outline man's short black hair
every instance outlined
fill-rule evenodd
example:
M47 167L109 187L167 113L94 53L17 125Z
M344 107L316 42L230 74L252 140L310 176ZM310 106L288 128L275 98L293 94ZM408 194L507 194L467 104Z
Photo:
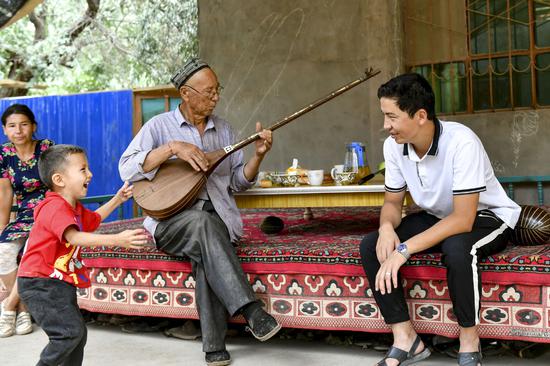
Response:
M433 90L428 81L422 75L415 73L408 73L397 76L391 79L387 82L379 87L377 95L379 99L384 98L394 99L399 109L407 113L412 118L417 111L421 109L426 109L428 119L433 121L436 117L435 110L435 98Z
M52 176L56 173L62 172L69 156L75 154L86 154L85 150L79 146L71 145L61 144L52 146L43 152L41 154L38 161L38 167L40 178L45 185L50 189L53 189L53 185Z

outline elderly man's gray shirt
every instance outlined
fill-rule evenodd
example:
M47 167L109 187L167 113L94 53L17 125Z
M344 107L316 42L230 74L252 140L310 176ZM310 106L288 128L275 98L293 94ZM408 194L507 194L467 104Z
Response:
M228 122L214 115L209 117L202 139L195 125L186 121L180 110L176 108L175 110L155 116L145 124L134 138L119 160L119 172L122 180L132 182L144 179L153 179L159 168L146 173L143 170L143 164L149 152L154 149L171 141L183 141L197 146L202 150L206 152L217 150L234 143L234 133ZM233 196L233 192L243 191L251 187L254 183L247 180L244 174L243 152L239 150L228 157L215 169L208 179L205 188L201 193L194 208L202 208L203 200L210 199L216 211L227 227L232 241L237 240L242 234L242 220ZM144 222L144 227L154 236L158 221L148 216Z

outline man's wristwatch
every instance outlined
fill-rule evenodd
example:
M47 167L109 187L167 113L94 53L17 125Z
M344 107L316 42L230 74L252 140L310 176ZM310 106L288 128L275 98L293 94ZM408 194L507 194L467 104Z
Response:
M396 249L400 254L404 256L407 261L410 257L411 256L408 250L407 244L404 242L398 245Z

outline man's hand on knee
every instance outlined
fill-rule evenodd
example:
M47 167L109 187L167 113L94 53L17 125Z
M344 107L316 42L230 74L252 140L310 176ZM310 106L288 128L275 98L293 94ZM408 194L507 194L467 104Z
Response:
M398 288L398 272L401 267L407 260L404 256L396 251L393 251L391 255L382 263L380 268L376 276L375 281L375 290L380 291L383 296L386 292L391 293L393 288Z
M383 263L392 253L400 242L400 240L394 230L389 228L382 228L382 226L379 230L379 235L377 243L376 248L377 257L380 263Z

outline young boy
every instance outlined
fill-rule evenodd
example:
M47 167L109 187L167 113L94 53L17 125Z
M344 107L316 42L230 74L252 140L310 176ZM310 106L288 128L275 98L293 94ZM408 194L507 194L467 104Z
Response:
M81 365L87 332L86 327L78 306L76 296L76 288L90 287L90 281L80 255L80 246L114 245L136 249L141 247L148 241L143 229L127 230L117 234L93 234L101 222L118 206L132 196L132 189L126 182L113 198L94 212L83 207L79 202L87 193L89 183L92 177L84 150L80 147L68 145L56 145L41 154L38 164L39 173L42 180L49 189L44 200L34 210L35 223L29 237L26 249L18 270L18 284L21 298L28 307L32 316L49 337L49 342L40 355L40 360L37 365Z

